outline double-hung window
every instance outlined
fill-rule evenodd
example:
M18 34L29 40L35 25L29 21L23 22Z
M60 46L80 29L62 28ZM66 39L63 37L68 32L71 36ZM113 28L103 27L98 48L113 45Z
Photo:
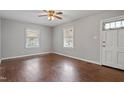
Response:
M64 41L63 44L64 42L63 46L66 48L73 48L73 27L68 27L70 28L64 28L63 31L63 37Z
M26 36L25 34L26 40L26 48L35 48L40 47L40 41L39 43L40 37L40 31L39 30L31 29L27 29L25 30Z

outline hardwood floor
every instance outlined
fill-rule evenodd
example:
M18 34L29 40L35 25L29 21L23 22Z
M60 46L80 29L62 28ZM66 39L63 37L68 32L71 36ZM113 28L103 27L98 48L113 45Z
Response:
M119 70L102 66L85 62L78 60L62 56L54 54L46 54L48 55L43 55L27 57L15 59L7 60L2 61L1 67L3 67L5 77L7 78L0 81L11 82L75 82L101 82L99 81L105 82L103 81L109 82L116 81L114 82L120 81L124 81L124 71Z

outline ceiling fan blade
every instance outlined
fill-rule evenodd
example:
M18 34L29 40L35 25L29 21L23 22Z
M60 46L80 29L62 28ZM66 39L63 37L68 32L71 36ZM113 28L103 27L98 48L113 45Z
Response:
M49 11L46 10L42 10L47 13Z
M56 14L63 14L63 12L56 12Z
M47 16L47 14L40 14L42 15L38 15L38 17Z
M53 16L55 17L62 20L63 19L59 16L55 15Z

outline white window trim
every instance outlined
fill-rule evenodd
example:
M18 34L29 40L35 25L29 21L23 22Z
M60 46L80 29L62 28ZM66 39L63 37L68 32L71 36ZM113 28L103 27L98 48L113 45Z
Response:
M64 27L63 30L63 48L74 48L74 30L73 26L68 26L70 27ZM73 31L73 35L72 39L73 37L73 42L72 47L65 47L64 44L64 31L69 30L67 29L71 29Z
M24 45L26 49L37 48L39 48L41 44L40 43L40 36L41 32L40 34L40 29L27 28L24 29L24 33L25 35L24 36L25 40ZM26 33L27 29L30 30L34 30L38 31L38 36L39 42L39 46L31 47L27 47L26 44L26 37L27 39Z

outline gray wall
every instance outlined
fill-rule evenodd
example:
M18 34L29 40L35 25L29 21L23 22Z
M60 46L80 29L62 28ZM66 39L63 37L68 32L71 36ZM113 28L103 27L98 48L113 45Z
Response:
M98 63L100 62L100 41L99 37L100 31L100 21L104 19L117 16L122 15L124 14L124 11L110 11L101 14L91 15L93 16L88 16L72 22L57 26L53 28L52 28L45 26L23 22L6 19L1 19L2 35L2 58L18 56L30 54L33 54L47 52L55 52L64 54L85 59L94 61ZM41 37L40 40L41 46L40 48L36 48L26 49L25 46L25 39L24 34L25 36L24 29L27 28L40 29L41 33ZM74 28L74 47L73 49L63 48L63 35L62 28L66 27L69 26L73 26Z
M28 23L22 22L6 19L3 19L1 20L2 24L2 58L11 57L24 55L31 54L41 53L46 52L50 52L51 50L51 45L52 39L51 35L52 31L51 33L51 28L48 27L35 24ZM25 46L25 32L24 30L25 28L40 29L41 34L40 39L40 44L41 44L40 48L34 48L26 49Z
M98 14L90 16L88 16L79 20L72 22L66 24L60 25L54 28L53 39L53 47L54 47L53 51L58 53L62 53L63 54L72 56L77 57L84 59L85 59L97 62L98 64L100 61L100 38L99 40L100 36L100 21L104 19L117 16L122 15L124 14L124 11L110 11L100 14ZM62 28L66 27L69 26L73 26L74 28L74 47L73 49L63 48L63 33Z
M0 19L0 60L1 58L1 17Z

